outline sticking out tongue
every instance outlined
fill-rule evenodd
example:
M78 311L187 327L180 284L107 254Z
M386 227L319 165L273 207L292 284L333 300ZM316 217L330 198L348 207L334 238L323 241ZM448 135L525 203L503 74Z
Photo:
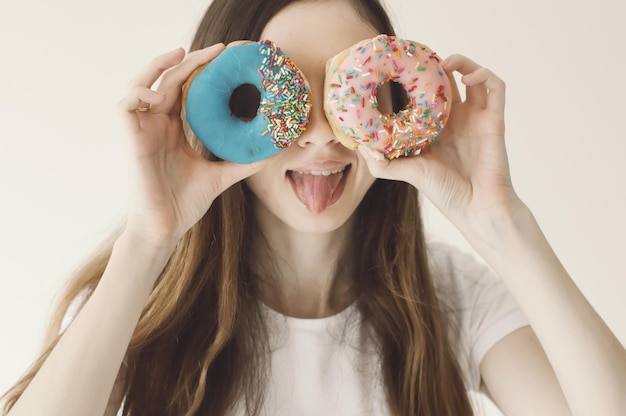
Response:
M298 198L306 207L309 211L315 214L321 213L339 197L340 192L336 195L334 195L340 183L343 176L343 172L332 174L327 176L321 175L315 175L291 171L290 173L294 190Z

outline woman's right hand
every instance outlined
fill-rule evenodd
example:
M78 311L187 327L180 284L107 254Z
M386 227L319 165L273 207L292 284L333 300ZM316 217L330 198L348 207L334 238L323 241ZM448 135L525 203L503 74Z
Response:
M124 121L129 143L130 173L130 203L126 231L148 243L161 246L176 244L183 234L203 216L217 196L232 185L261 169L263 162L241 165L228 162L216 162L208 161L192 149L185 136L181 119L182 97L182 86L195 69L211 61L224 49L224 44L217 44L208 48L192 52L185 57L185 52L180 48L155 58L131 81L128 95L120 102L118 107Z

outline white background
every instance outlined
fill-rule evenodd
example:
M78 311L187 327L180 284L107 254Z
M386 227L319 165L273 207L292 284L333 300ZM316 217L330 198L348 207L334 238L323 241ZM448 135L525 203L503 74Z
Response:
M186 47L207 2L196 0L113 0L106 2L24 0L0 3L0 357L0 392L9 387L36 356L51 305L68 275L124 214L126 197L124 146L115 112L116 102L124 95L127 82L151 57L179 46ZM624 270L626 222L626 141L622 126L626 116L623 45L626 35L619 1L599 0L592 3L572 0L559 7L556 1L451 0L436 2L394 0L390 4L401 35L428 44L442 56L460 52L497 72L507 83L507 140L513 178L517 191L532 209L561 260L584 293L621 340L626 343L626 313L623 303L626 293L626 274ZM425 212L431 232L464 247L463 239L430 207Z

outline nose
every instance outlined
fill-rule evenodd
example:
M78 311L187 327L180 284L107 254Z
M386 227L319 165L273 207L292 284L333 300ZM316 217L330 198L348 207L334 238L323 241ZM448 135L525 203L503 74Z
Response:
M295 142L299 147L318 146L329 144L337 143L338 141L327 119L323 110L323 105L321 100L315 100L309 115L309 121L306 127L306 129Z

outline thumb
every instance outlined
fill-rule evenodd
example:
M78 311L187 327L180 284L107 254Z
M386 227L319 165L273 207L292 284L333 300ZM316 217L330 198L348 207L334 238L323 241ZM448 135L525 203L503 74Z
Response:
M424 170L423 162L419 156L400 157L392 160L386 158L384 154L368 147L364 145L359 145L357 149L365 161L371 174L377 178L407 182L418 188L420 184L420 180L423 176Z
M212 162L211 163L213 169L207 169L206 175L207 174L211 180L216 181L216 190L218 195L220 194L234 184L248 177L261 170L267 163L268 158L264 160L245 164L240 164L228 161Z

